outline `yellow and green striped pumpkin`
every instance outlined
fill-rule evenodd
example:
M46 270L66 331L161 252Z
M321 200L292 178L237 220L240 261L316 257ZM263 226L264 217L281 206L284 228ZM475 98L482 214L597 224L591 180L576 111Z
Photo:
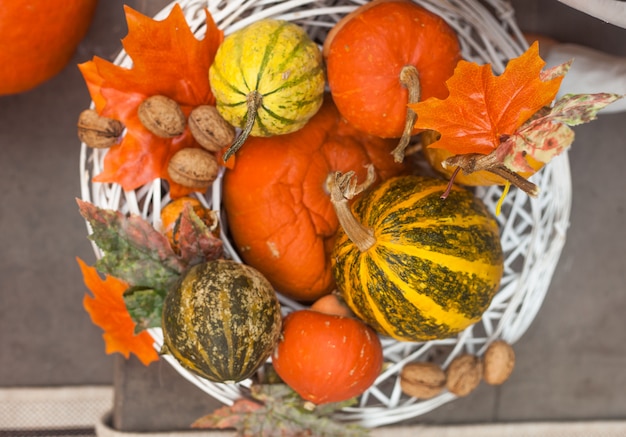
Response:
M264 19L255 22L227 36L218 49L213 63L209 71L210 86L215 97L217 110L229 123L244 130L237 143L242 143L248 135L266 137L290 133L302 128L322 105L325 80L321 50L310 38L302 27L288 21L272 19Z
M459 332L479 320L498 290L503 270L503 257L497 223L480 199L467 190L454 186L446 200L440 198L447 186L447 181L410 175L392 178L371 191L364 192L352 205L352 215L371 234L373 244L362 252L341 228L338 235L333 255L333 269L338 288L349 306L357 315L380 333L399 340L418 341L446 338Z
M185 368L214 382L237 382L249 377L267 360L277 343L280 334L281 320L280 306L273 288L261 274L251 267L229 260L215 260L192 266L183 276L177 285L170 290L164 300L162 322L164 340L163 353L169 353Z

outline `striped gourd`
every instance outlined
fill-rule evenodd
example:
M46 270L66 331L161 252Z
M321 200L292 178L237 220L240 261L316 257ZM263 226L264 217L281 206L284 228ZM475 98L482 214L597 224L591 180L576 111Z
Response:
M242 128L243 132L229 149L224 157L226 159L242 145L248 135L268 137L293 132L301 128L318 110L322 104L325 80L321 51L300 26L283 20L265 19L256 22L227 36L218 49L209 73L210 85L216 100L216 106L221 116L234 126Z
M416 176L404 176L391 179L356 199L351 210L338 182L332 188L334 202L342 225L337 238L333 255L333 269L338 288L349 306L357 315L380 333L400 340L419 341L450 337L479 320L498 289L503 269L503 258L497 224L480 199L467 190L454 186L446 200L440 198L447 186L447 181ZM344 175L343 187L350 186L348 176Z
M171 354L186 369L215 382L236 382L250 377L267 359L277 343L281 326L280 306L273 289L267 280L257 271L250 267L228 260L214 260L194 266L187 271L176 286L170 290L164 301L162 323L164 342L163 352Z

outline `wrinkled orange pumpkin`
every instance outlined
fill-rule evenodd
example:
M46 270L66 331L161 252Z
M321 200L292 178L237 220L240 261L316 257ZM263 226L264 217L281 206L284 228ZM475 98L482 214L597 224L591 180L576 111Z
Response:
M4 0L0 6L0 79L0 95L16 94L27 91L53 77L68 64L78 45L85 35L91 23L98 0Z
M343 120L330 99L326 98L322 108L301 130L290 134L265 138L255 137L247 139L247 145L239 151L233 170L226 171L223 182L223 202L229 228L236 248L244 261L261 272L280 293L298 300L310 302L334 290L334 280L331 270L330 255L339 224L327 190L326 182L329 175L336 171L355 170L358 180L365 180L367 171L364 166L371 163L375 166L378 181L405 171L407 165L395 163L390 153L395 143L361 133Z
M363 5L345 17L332 29L324 43L324 54L326 61L329 86L334 100L341 114L356 127L371 134L386 138L401 138L406 126L411 134L412 124L407 126L407 103L412 100L416 102L431 97L444 98L449 94L444 82L451 77L461 56L459 43L455 32L442 18L409 0L375 0ZM417 95L411 92L416 84L417 79Z
M303 398L317 405L348 400L361 394L371 386L380 373L383 362L382 346L378 337L374 331L358 319L333 315L309 310L300 310L288 314L283 321L282 334L272 356L272 363L280 378Z

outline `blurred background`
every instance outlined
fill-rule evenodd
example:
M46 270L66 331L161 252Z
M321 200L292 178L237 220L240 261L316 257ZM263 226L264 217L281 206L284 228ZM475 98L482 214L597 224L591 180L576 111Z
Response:
M88 420L110 410L114 427L122 431L162 431L187 428L190 422L212 410L217 404L177 375L163 362L145 368L135 360L105 354L101 330L92 324L81 303L86 290L75 257L79 257L92 265L95 258L74 198L79 197L79 142L76 135L76 118L91 102L77 65L96 56L114 60L126 31L123 3L151 17L170 2L159 0L100 0L91 27L67 66L56 76L29 92L0 97L0 184L4 200L0 202L0 431L34 423L37 409L17 420L29 398L22 398L18 389L46 389L32 393L48 409L57 392L67 401L68 393L82 393L75 407L82 420L74 424L90 432ZM517 365L511 380L499 388L482 386L468 398L459 399L412 422L439 424L560 420L614 420L626 418L626 332L624 318L626 311L626 234L624 230L626 194L622 173L626 162L626 113L605 114L592 123L575 128L577 138L569 155L572 169L573 203L568 239L545 302L530 330L515 346ZM559 41L579 44L621 58L626 56L626 30L606 23L551 0L513 0L520 28L528 32L539 33ZM88 389L77 392L62 392L69 388ZM70 418L58 426L72 426Z

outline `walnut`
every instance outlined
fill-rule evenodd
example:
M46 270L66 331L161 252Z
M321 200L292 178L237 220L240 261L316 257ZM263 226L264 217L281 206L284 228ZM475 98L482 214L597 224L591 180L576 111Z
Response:
M503 340L496 340L489 345L483 357L483 377L486 383L493 385L499 385L503 383L508 379L512 372L515 364L515 354L512 346Z
M216 157L211 153L205 150L197 148L183 148L173 155L168 165L168 173L172 181L178 183L187 187L199 190L206 190L213 182L217 178L219 167Z
M446 382L446 377L445 373L440 366L434 363L426 362L416 362L406 364L402 369L400 376L400 385L403 392L410 396L422 399L429 399L439 394L445 386Z
M117 120L100 116L94 109L88 109L81 112L79 116L77 126L79 139L88 146L94 148L108 148L115 144L125 128L123 124Z
M231 144L235 138L235 128L231 125L222 117L214 106L206 105L202 105L193 109L189 116L188 123L192 135L201 146L212 152L217 152Z
M160 95L156 95L147 98L139 105L138 112L138 116L143 126L155 135L164 138L172 138L181 135L184 131L186 124L185 115L177 102L165 96Z
M478 386L482 377L482 363L479 357L467 353L458 356L453 359L446 370L446 374L447 378L446 387L450 392L460 397L466 396Z

